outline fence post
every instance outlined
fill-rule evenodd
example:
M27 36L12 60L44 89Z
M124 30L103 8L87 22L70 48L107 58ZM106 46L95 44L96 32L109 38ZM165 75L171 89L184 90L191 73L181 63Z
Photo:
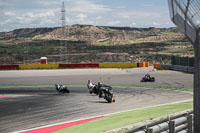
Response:
M146 133L153 133L153 129L151 128L147 128Z
M188 125L188 129L187 133L192 133L193 132L192 127L193 129L193 123L192 125L193 121L193 116L190 114L188 114L187 121Z
M169 133L175 133L175 121L169 121Z

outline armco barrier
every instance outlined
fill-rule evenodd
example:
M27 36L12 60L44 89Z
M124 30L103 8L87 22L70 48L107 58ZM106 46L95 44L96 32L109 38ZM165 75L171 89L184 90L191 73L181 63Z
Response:
M0 65L0 70L9 70L18 69L19 67L19 65Z
M59 66L59 64L26 64L24 65L19 65L19 68L22 69L57 69Z
M188 112L188 113L181 114L173 117L164 119L154 123L146 125L130 131L127 132L129 133L162 133L172 133L181 132L192 133L193 127L193 116L192 112Z
M124 68L137 67L137 63L100 63L99 66L101 68Z
M99 66L99 64L59 64L59 68L98 68Z

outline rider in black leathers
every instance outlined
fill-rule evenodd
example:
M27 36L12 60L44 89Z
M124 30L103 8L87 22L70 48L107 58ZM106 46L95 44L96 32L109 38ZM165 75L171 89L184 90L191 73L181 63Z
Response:
M55 84L56 90L60 93L70 93L70 92L67 87L63 85Z
M105 90L102 90L106 88L110 91L112 91L113 90L111 86L104 85L102 82L98 82L98 84L97 88L99 91L99 98L105 97L102 95L104 94L103 91Z

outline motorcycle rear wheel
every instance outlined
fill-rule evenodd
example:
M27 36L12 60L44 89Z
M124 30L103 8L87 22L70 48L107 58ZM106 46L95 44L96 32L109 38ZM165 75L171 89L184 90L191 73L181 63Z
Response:
M111 95L108 95L106 99L108 103L112 103L113 101L113 99Z

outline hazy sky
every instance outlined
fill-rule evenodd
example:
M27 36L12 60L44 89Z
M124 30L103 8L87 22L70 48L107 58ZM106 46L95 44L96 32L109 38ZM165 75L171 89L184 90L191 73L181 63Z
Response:
M174 26L169 17L168 5L167 0L64 0L65 4L66 14L66 25L81 24L95 25L102 26L118 26L141 27L174 27ZM0 31L7 31L15 29L24 28L47 27L61 27L61 12L60 12L63 0L0 0Z

